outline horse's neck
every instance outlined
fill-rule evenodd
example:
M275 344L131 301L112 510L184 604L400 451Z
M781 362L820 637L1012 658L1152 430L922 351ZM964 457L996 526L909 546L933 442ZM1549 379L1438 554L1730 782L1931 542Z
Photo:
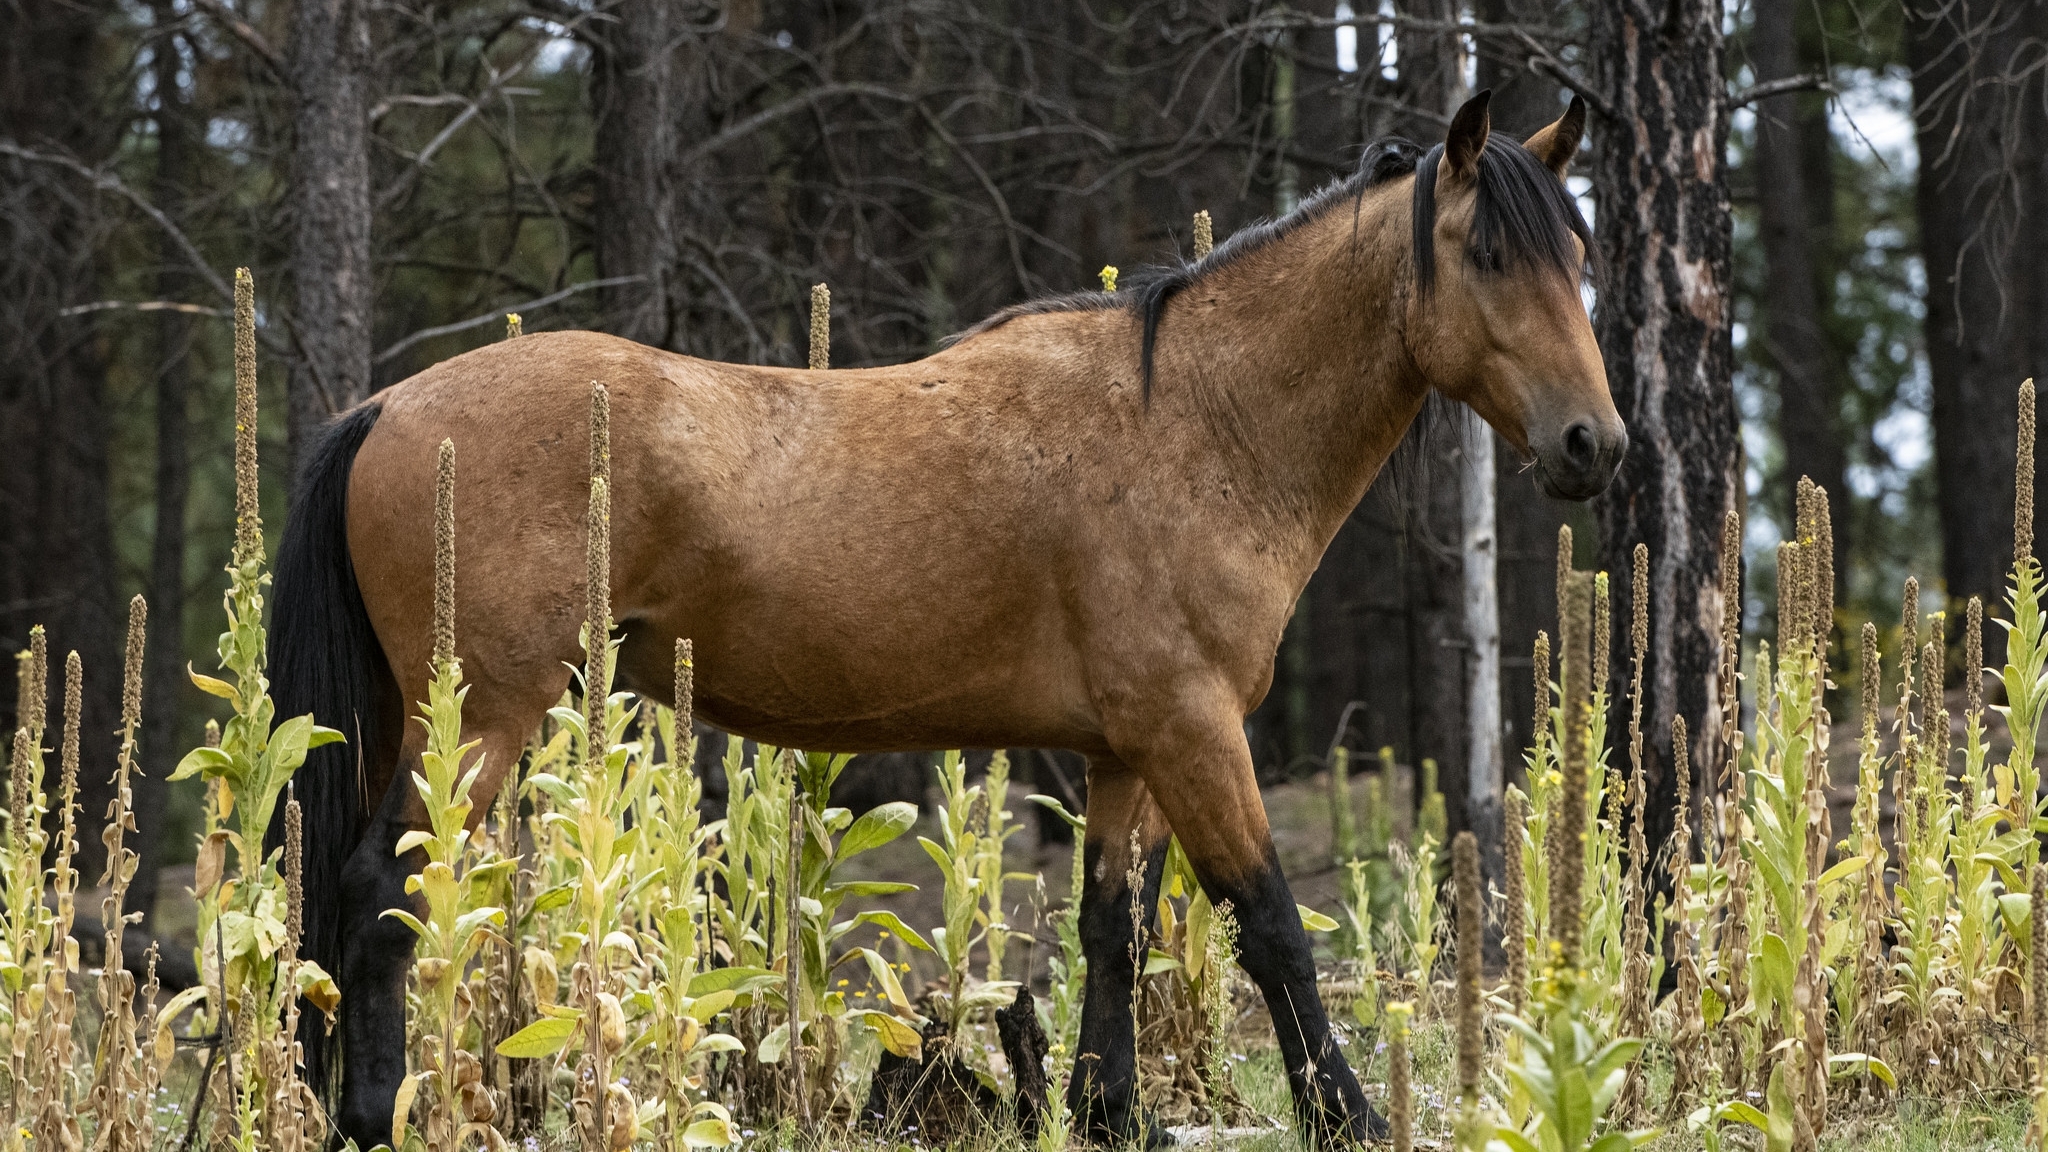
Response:
M1211 440L1204 447L1229 464L1249 506L1270 520L1277 536L1293 540L1301 561L1312 567L1421 409L1427 387L1406 348L1402 329L1409 271L1406 200L1404 184L1367 192L1354 215L1350 199L1201 278L1170 302L1159 335L1154 402L1189 407Z

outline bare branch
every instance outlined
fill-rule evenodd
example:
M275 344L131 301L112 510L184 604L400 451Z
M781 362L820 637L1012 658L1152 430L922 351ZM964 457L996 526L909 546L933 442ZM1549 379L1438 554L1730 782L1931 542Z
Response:
M58 314L67 317L103 311L120 310L142 312L173 312L232 319L233 314L231 310L183 302L162 300L138 301L105 300L71 306L60 310Z
M126 200L156 223L221 299L232 304L233 291L184 232L147 198L126 185L110 172L92 167L69 155L26 148L9 140L0 140L0 154L31 162L63 168L87 180L96 190L113 194Z
M1551 49L1525 30L1517 28L1514 32L1515 37L1528 53L1527 67L1566 87L1585 100L1589 106L1608 120L1619 119L1619 114L1613 103L1591 82L1575 74Z
M849 95L867 96L903 103L915 102L916 97L911 93L877 84L858 82L837 82L818 85L787 100L741 120L699 143L679 158L678 167L686 170L727 146L776 121L806 110L827 99Z
M295 87L292 77L283 58L254 27L239 17L221 0L192 0L193 6L206 13L233 37L241 42L261 59L279 82L288 87Z
M551 305L578 293L647 280L647 275L636 274L575 283L543 297L521 303L507 305L462 321L416 331L394 343L375 355L373 363L382 364L422 341L469 330L500 321L507 312L526 313Z
M1835 90L1827 76L1809 73L1766 81L1730 93L1727 99L1727 106L1731 111L1775 96L1804 91L1819 91L1833 94Z

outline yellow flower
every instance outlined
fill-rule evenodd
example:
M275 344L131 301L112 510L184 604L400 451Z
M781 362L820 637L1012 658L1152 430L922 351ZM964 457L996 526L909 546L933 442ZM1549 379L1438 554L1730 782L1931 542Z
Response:
M850 981L846 978L842 978L837 981L836 986L843 988L849 986Z

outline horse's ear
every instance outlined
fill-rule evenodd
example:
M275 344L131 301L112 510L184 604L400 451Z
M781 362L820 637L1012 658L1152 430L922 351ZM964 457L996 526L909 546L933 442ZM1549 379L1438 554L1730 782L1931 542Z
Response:
M1555 122L1539 130L1527 139L1525 147L1561 178L1565 175L1570 162L1577 152L1583 135L1586 119L1586 107L1583 99L1575 95L1563 116Z
M1480 154L1485 146L1490 129L1489 103L1491 94L1490 89L1481 91L1466 101L1454 115L1445 143L1444 166L1447 174L1460 179L1469 179L1475 175Z

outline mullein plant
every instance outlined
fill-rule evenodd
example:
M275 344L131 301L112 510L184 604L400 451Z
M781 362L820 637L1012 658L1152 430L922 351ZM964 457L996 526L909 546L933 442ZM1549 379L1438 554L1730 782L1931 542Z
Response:
M937 774L942 794L939 840L919 836L919 843L943 873L944 926L932 930L930 944L945 968L948 1031L957 1050L961 1045L964 1027L975 1012L1003 1007L1014 997L1017 983L1008 979L970 984L969 963L974 947L999 928L1001 910L988 907L988 853L1000 853L1000 843L989 845L987 810L989 797L984 785L968 785L965 780L965 764L958 750L943 755Z
M212 990L207 1015L227 1046L225 1083L238 1089L231 1126L236 1144L251 1149L260 1141L264 1118L260 1103L291 1092L290 1085L267 1080L258 1057L279 1033L287 1000L300 994L331 1017L340 996L330 976L311 961L299 960L293 967L295 987L285 985L279 959L287 937L288 895L281 868L282 847L265 854L265 838L285 788L311 748L343 740L341 732L319 725L311 714L277 720L265 671L264 587L269 583L259 510L257 467L257 407L253 282L246 268L237 270L235 286L236 477L236 531L225 602L227 627L218 640L219 663L229 679L189 672L198 689L227 701L234 711L221 730L219 744L196 747L181 760L169 779L203 778L210 783L223 825L203 842L196 876L201 986Z
M1485 1041L1481 986L1483 939L1478 842L1469 830L1457 834L1452 847L1456 964L1455 995L1456 1062L1459 1097L1458 1111L1454 1124L1454 1144L1462 1152L1483 1152L1491 1128L1497 1125L1483 1110L1481 1087Z
M407 877L406 890L424 902L424 919L403 908L383 913L406 924L416 935L414 971L420 1009L411 1017L416 1069L401 1088L393 1122L394 1148L456 1152L473 1140L495 1149L505 1142L493 1124L499 1105L482 1083L482 1062L462 1042L475 1003L465 974L483 946L506 921L502 908L478 902L517 861L503 856L487 864L473 865L470 828L471 792L484 767L475 742L462 741L462 708L467 693L455 647L455 448L446 440L440 445L436 487L434 641L428 699L419 706L428 741L413 779L430 827L405 833L395 848L401 857L418 850L425 856L420 872ZM407 1120L416 1103L425 1123L415 1128Z
M582 708L557 707L550 714L572 736L576 766L560 776L536 772L530 785L546 793L554 807L543 818L558 834L565 854L576 863L572 902L575 924L569 1005L552 1019L570 1021L554 1051L576 1039L582 1049L573 1073L572 1111L578 1142L585 1152L619 1152L638 1136L639 1105L629 1086L613 1077L613 1064L629 1040L615 964L638 962L638 949L622 912L639 887L659 877L630 875L639 829L626 829L628 763L634 750L621 740L631 720L623 693L615 698L609 690L618 645L611 639L609 529L609 396L601 382L591 387L590 482L586 523L586 615L583 629ZM515 1055L546 1055L521 1045Z
M701 966L699 922L694 913L702 875L701 862L709 832L701 826L702 785L694 769L696 742L692 722L694 668L690 640L680 638L676 643L673 709L657 709L655 724L667 761L649 770L655 802L641 812L659 861L659 899L650 910L651 932L643 932L643 951L655 961L654 978L647 991L654 1010L651 1026L636 1043L651 1047L659 1066L661 1146L668 1152L729 1145L737 1139L730 1112L706 1095L703 1065L710 1056L742 1048L737 1038L708 1030L713 1018L736 998L730 991L698 999L689 993Z
M1627 1077L1627 1067L1644 1042L1635 1038L1607 1039L1598 1009L1603 987L1582 964L1587 809L1576 799L1587 794L1587 779L1592 760L1589 738L1594 730L1591 644L1592 589L1590 579L1564 566L1563 650L1560 801L1549 837L1552 934L1544 949L1544 963L1534 982L1528 1016L1503 1018L1521 1040L1521 1054L1506 1061L1505 1074L1515 1094L1526 1102L1526 1119L1495 1120L1487 1145L1517 1152L1620 1152L1654 1138L1655 1130L1632 1131L1608 1127L1605 1118Z
M1629 832L1626 869L1622 890L1624 914L1621 996L1618 1018L1619 1031L1628 1035L1647 1035L1655 975L1652 971L1645 883L1649 858L1644 829L1646 793L1642 751L1642 684L1648 637L1648 549L1640 542L1633 548L1631 595L1631 675L1628 755L1631 771L1625 787ZM1638 1121L1646 1110L1644 1080L1639 1063L1632 1060L1614 1111L1625 1123Z
M82 665L76 650L66 657L63 726L61 741L58 834L55 865L50 872L51 941L43 981L44 990L29 1058L29 1125L36 1148L75 1152L82 1147L82 1133L75 1114L77 1091L73 1029L77 1002L69 978L79 968L76 942L70 938L74 920L77 874L71 863L76 850L76 805L82 702ZM153 1003L154 988L144 998Z
M1036 1145L1037 1152L1059 1152L1066 1148L1073 1121L1065 1101L1073 1064L1069 1054L1077 1050L1083 992L1086 978L1086 959L1080 930L1080 911L1085 882L1085 817L1072 814L1056 798L1036 793L1027 798L1051 810L1073 830L1067 899L1052 920L1059 952L1048 958L1048 1001L1043 1022L1049 1034L1050 1081L1046 1090L1047 1109L1039 1124ZM1040 919L1044 920L1041 878Z
M124 907L127 890L140 861L125 845L126 833L136 830L130 783L137 755L136 737L141 721L142 661L145 644L146 606L139 595L130 602L124 677L121 740L113 784L115 797L108 814L106 870L100 881L109 891L101 906L106 949L98 984L102 1020L88 1107L96 1122L92 1148L109 1152L142 1152L149 1147L154 1125L149 1102L161 1070L153 1042L146 1054L138 1040L134 977L123 965L125 927L130 918ZM290 1070L272 1067L262 1079L281 1094L292 1097L295 1079ZM143 997L146 1005L153 1003L155 988L149 988ZM153 1040L153 1029L143 1032L145 1042Z
M2048 1148L2048 945L2048 902L2048 864L2035 865L2030 874L2028 978L2024 1035L2031 1056L2026 1070L2031 1099L2030 1119L2025 1138L2026 1147L2037 1152Z
M0 1124L0 1147L19 1152L31 1131L21 1122L31 1116L33 1087L29 1073L29 1054L45 988L45 969L52 932L52 916L43 899L42 863L47 843L44 821L47 803L43 785L49 673L47 641L42 627L31 629L28 648L18 656L17 728L12 737L5 845L5 931L0 943L0 990L4 990L8 1082Z
M2002 844L2015 868L2027 875L2040 860L2039 841L2032 833L2044 831L2035 747L2044 707L2048 707L2048 639L2043 638L2048 622L2041 609L2042 567L2033 552L2035 421L2035 385L2030 378L2019 389L2014 563L2008 597L2012 620L2000 622L2007 632L2007 660L2000 674L2006 702L1998 710L2006 721L2012 745L2006 764L1994 774L1998 796L2005 801L2010 838Z

